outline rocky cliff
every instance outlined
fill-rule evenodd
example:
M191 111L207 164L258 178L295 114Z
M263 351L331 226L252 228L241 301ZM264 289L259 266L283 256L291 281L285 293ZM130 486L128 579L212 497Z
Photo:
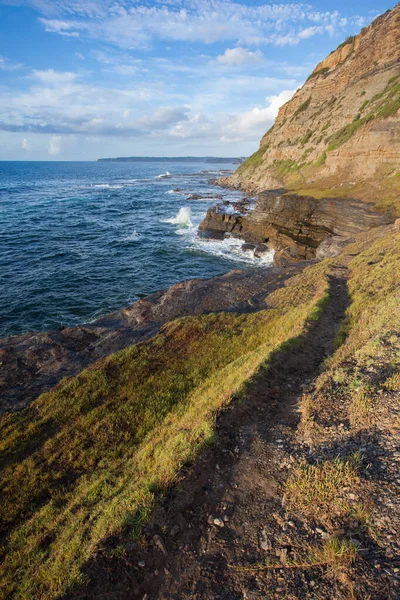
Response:
M259 150L240 166L234 175L221 181L221 185L227 185L252 192L283 187L293 192L320 196L353 197L373 201L383 208L390 208L395 212L400 213L400 84L400 3L394 9L385 13L354 37L350 37L317 66L306 82L280 110L273 127L262 137Z

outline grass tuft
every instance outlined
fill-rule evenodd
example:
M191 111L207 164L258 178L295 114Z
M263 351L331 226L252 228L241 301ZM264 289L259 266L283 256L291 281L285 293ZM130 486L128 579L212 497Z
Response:
M334 513L341 512L348 507L344 500L340 499L340 494L343 488L354 485L358 480L358 474L361 464L361 457L359 453L355 453L345 460L340 457L314 464L310 464L303 460L294 468L286 484L286 490L288 501L290 505L320 518L327 518Z

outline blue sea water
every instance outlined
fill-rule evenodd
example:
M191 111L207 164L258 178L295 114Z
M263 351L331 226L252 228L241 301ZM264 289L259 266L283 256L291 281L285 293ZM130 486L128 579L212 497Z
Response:
M240 251L240 240L209 241L198 238L196 229L207 209L217 200L207 199L189 201L187 196L193 193L222 194L225 199L236 200L241 193L211 187L206 181L236 166L228 164L207 164L203 162L149 162L122 163L110 162L0 162L0 336L12 335L89 322L109 312L127 305L143 296L188 278L209 277L227 272L234 268L256 268L253 257ZM158 177L168 171L170 177ZM178 187L182 192L173 192Z

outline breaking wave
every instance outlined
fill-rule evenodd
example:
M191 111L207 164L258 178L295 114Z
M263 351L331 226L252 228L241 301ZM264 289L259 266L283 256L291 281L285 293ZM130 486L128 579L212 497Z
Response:
M187 207L183 207L179 209L179 210L176 216L172 218L161 220L161 222L173 224L178 226L187 228L188 227L193 227L193 224L191 220L191 209Z

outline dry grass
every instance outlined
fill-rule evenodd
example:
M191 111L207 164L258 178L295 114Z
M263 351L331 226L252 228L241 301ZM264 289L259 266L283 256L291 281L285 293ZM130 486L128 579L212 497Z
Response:
M358 473L361 463L360 453L356 453L345 460L339 457L314 464L310 464L303 460L294 468L286 483L286 490L288 502L290 506L305 513L310 514L322 520L330 519L335 514L347 513L348 509L348 503L342 496L343 489L356 485L359 481Z
M388 390L391 391L400 392L400 372L398 372L388 378L384 383L384 387Z
M349 407L349 419L350 423L353 428L361 427L363 428L371 426L373 421L373 403L371 397L370 392L363 389L359 389L354 392L351 397L351 401Z
M354 543L345 539L333 536L319 544L305 544L299 549L292 556L277 560L266 559L266 562L251 566L232 566L235 570L255 571L266 570L295 569L304 570L328 567L331 574L336 574L344 568L349 567L355 560L357 556L357 548Z

